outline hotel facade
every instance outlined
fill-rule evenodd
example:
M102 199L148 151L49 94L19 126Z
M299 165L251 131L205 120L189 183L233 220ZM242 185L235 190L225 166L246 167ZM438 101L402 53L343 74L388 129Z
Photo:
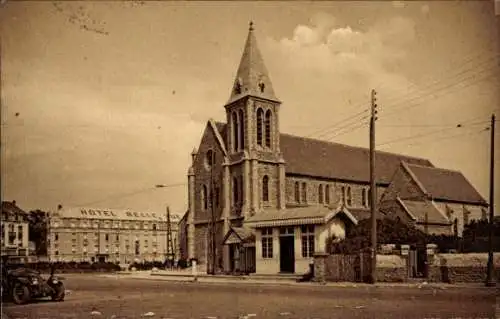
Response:
M18 207L15 201L10 202L4 201L1 208L1 256L8 256L12 259L17 259L21 261L27 260L30 255L29 242L29 225L28 214Z
M167 258L167 217L166 213L161 214L152 212L138 212L127 210L80 208L74 207L64 208L60 207L51 215L48 229L48 256L51 261L62 261L113 262L124 264L139 262L157 261L164 262ZM170 219L174 259L179 259L178 234L178 215L171 213Z

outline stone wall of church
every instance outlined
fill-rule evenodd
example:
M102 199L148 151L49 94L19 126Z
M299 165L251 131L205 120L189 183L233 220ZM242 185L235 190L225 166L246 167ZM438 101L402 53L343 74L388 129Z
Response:
M365 209L369 209L369 185L360 183L351 183L335 181L327 181L308 177L286 176L286 194L287 204L292 205L320 204L319 186L322 185L323 191L323 203L326 204L326 185L329 185L329 204L332 206L336 206L344 200L347 208ZM379 201L385 191L385 187L377 187L377 199ZM306 183L306 202L303 201L302 192L302 183ZM299 182L299 200L297 203L295 192L295 183Z
M260 207L265 208L277 208L278 206L279 177L278 170L278 164L273 164L260 162L258 168L258 181L256 181L258 184L259 195L258 199L260 204ZM269 202L263 202L263 180L264 176L268 176L269 180Z
M207 253L207 249L208 229L207 224L201 224L195 226L195 248L194 257L198 259L198 263L200 264L204 264L206 263Z
M209 124L204 133L195 159L193 164L193 168L195 176L195 197L194 207L195 207L194 221L208 221L211 216L210 199L211 181L213 178L214 184L213 190L214 192L214 207L216 216L221 216L223 204L223 194L222 179L223 167L222 165L224 158L223 152L218 143L215 135ZM207 160L207 153L210 149L215 155L215 161L212 166L209 166ZM204 200L202 194L203 186L205 186L207 190L207 196L208 206L206 210L203 202ZM218 200L215 198L218 196Z

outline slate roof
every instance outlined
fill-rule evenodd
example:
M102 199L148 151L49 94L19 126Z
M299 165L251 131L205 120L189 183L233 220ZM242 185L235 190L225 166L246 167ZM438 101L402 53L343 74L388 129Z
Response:
M359 221L371 218L371 212L369 209L359 208L348 208L349 212ZM379 212L379 217L381 216Z
M4 212L8 214L15 214L28 215L28 213L24 211L17 206L15 202L3 201L2 200L1 208L2 212Z
M418 222L422 223L426 223L426 219L428 224L451 224L447 217L446 217L432 201L418 201L404 200L398 199L398 202L403 209ZM425 216L427 211L427 217Z
M257 44L253 26L251 24L240 62L235 79L234 84L228 103L229 104L247 95L251 95L271 100L277 101L269 74ZM238 82L241 86L241 93L238 94L234 89ZM259 84L264 84L264 91L261 90Z
M255 234L253 230L249 228L245 227L231 227L232 229L240 239L244 242L250 241L254 241L255 239Z
M253 227L286 226L310 224L323 224L327 222L332 218L340 214L349 219L355 224L358 222L357 218L347 209L341 206L333 209L322 205L312 205L314 206L293 207L282 209L268 209L259 212L247 218L244 223Z
M461 172L445 169L432 167L428 167L412 164L408 164L406 165L426 193L434 199L464 203L487 205L487 203Z
M332 179L362 182L369 183L369 149L314 139L301 137L282 133L280 136L280 145L286 164L286 174L292 174L305 175ZM419 158L384 152L376 152L376 174L377 183L387 185L391 182L392 177L402 160L407 163L433 167L432 163L428 160ZM226 123L216 122L216 126L225 142L226 140Z

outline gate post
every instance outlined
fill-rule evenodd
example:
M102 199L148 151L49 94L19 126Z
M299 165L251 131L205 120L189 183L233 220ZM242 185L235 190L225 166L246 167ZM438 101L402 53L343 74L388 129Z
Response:
M327 265L326 264L326 260L328 256L328 254L324 253L318 253L314 254L314 281L324 283L326 282L326 269Z

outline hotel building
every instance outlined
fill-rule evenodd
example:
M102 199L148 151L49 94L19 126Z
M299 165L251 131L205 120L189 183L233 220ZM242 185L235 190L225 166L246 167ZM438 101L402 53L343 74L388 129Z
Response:
M139 212L125 210L80 208L72 207L64 208L60 206L50 217L48 236L49 247L48 251L49 259L53 261L75 261L128 263L150 261L165 261L167 257L167 213ZM172 245L174 253L174 259L178 259L179 255L178 241L178 215L170 213L170 219L172 234Z

